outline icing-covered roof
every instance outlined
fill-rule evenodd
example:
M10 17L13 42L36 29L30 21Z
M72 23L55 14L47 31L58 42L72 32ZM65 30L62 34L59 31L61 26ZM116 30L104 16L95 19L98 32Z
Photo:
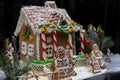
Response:
M14 33L15 37L16 36L19 34L20 30L23 25L23 24L27 24L30 25L34 33L40 33L40 29L39 26L43 24L47 24L51 22L53 22L57 24L61 17L62 14L62 18L64 18L68 23L71 19L69 15L68 15L66 10L65 9L55 8L55 9L47 7L39 6L23 6L21 9L20 16L17 24L16 29Z
M57 22L59 19L59 15L63 15L67 20L70 20L70 18L67 13L65 9L58 9L60 8L54 9L46 7L34 6L25 6L21 9L24 10L25 13L27 18L29 19L32 24L33 24L34 28L38 28L38 26L42 24L46 24L50 22L51 21Z

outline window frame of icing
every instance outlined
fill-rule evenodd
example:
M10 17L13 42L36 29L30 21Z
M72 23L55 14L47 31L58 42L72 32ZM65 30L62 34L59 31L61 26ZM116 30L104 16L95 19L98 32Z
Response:
M33 44L29 44L28 47L28 54L29 56L33 56L34 54L34 45Z
M49 58L53 56L53 45L47 45L46 48L46 54L47 58ZM51 51L50 49L51 47ZM48 53L48 54L47 55L47 53Z
M21 41L21 54L26 55L27 53L27 42L23 41L22 43Z

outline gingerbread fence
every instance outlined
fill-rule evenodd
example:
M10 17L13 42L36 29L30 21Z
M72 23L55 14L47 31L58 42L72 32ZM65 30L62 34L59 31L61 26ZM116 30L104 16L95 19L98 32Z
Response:
M44 65L36 64L32 64L30 65L35 72L44 72L44 67L49 68L47 69L51 69L50 66L51 68L51 63Z
M82 58L84 59L79 59L75 60L75 65L74 63L75 67L86 66L88 65L88 59L86 59Z
M65 72L63 71L57 71L44 73L38 74L36 74L33 68L34 67L31 67L32 71L31 73L28 73L28 75L23 77L24 76L20 77L19 76L19 80L28 80L34 77L35 79L36 80L41 80L39 78L43 76L46 77L48 77L48 80L61 80L61 79L60 75ZM70 76L66 79L71 80L72 80L70 77Z

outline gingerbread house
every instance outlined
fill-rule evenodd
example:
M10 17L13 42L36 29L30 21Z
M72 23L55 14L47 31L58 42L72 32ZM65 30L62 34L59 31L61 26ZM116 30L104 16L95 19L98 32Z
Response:
M64 49L69 50L71 55L75 54L75 38L72 34L80 29L80 27L76 25L76 23L72 20L68 14L65 9L63 9L57 8L55 3L53 2L48 2L44 5L46 6L23 6L21 9L19 19L17 24L16 29L14 33L15 36L18 36L19 40L20 59L20 60L25 61L29 58L30 59L41 60L45 60L48 58L54 58L57 54L57 50L59 46L63 47Z

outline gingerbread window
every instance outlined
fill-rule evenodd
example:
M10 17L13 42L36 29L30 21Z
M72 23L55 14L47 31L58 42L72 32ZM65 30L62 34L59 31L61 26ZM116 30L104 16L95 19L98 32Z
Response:
M53 55L53 46L52 45L48 45L46 48L46 56L48 57L52 57Z
M21 49L21 53L24 55L26 55L27 51L27 43L26 42L22 42Z
M29 44L28 47L28 55L31 56L34 54L34 45L33 44Z

